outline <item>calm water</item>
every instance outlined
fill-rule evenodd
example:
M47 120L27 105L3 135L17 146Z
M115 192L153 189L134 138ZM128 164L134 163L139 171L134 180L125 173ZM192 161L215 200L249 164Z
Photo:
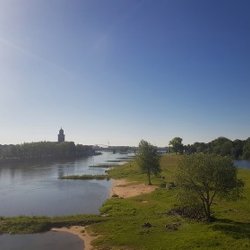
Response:
M105 168L90 168L89 166L103 163L108 164L107 160L115 160L120 157L124 157L124 155L107 153L97 156L89 157L79 160L67 162L32 164L22 164L4 165L0 167L0 216L31 215L63 215L81 213L98 213L98 209L108 197L111 185L110 181L64 180L57 179L65 175L88 174L104 174ZM77 236L66 233L46 232L48 233L25 235L0 235L0 250L53 250L57 249L64 250L83 250L83 243Z
M104 174L105 168L91 168L88 166L97 164L104 163L108 160L114 160L120 157L125 157L123 155L106 152L101 155L89 157L84 159L61 163L21 164L22 165L0 166L0 216L31 215L46 215L50 216L83 213L98 213L98 209L108 197L111 184L110 181L80 180L59 180L59 176L81 174Z
M250 170L250 161L244 160L236 160L238 161L234 161L235 166L242 168L249 168Z
M38 234L18 235L7 235L9 234L0 235L0 249L3 250L60 250L82 250L84 244L82 240L77 236L66 233L49 232L45 233Z

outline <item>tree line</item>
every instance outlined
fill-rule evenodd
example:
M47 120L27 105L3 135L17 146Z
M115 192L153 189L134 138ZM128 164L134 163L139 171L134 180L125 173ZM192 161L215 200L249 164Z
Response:
M183 146L182 139L183 138L178 137L174 137L169 143L170 148L170 152L180 153L181 154L186 153L184 154L205 153L214 154L222 156L229 156L233 158L234 159L242 159L249 160L250 158L250 136L249 138L245 140L241 140L237 139L233 141L225 137L218 137L218 138L207 143L201 142L196 142L192 144L184 145Z
M75 142L65 142L61 143L51 142L43 141L45 142L38 142L26 143L14 145L0 145L0 160L23 160L42 159L63 158L78 157L90 155L94 155L95 151L92 146L79 144L75 145Z

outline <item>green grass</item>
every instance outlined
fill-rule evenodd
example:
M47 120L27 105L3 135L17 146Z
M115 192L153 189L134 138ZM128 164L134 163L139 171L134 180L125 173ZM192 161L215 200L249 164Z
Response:
M99 165L94 165L88 166L91 168L110 168L115 166L108 164L101 164Z
M147 183L147 178L145 174L141 173L140 168L136 165L135 161L132 161L121 166L108 170L108 174L110 178L118 179L125 178L131 181L135 181ZM152 175L152 183L156 185L158 185L162 183L163 182L163 178L165 178L164 181L171 182L174 180L174 175L179 159L180 156L172 155L168 155L170 156L163 156L160 161L162 171L160 175L156 177Z
M61 216L57 217L33 216L29 216L7 217L0 217L0 233L9 233L13 234L22 233L22 234L27 233L36 233L48 231L54 227L62 227L66 226L66 227L74 225L82 225L82 226L100 222L106 220L106 219L100 216L94 215L75 215L73 216Z
M68 176L64 176L60 177L60 179L64 179L79 180L100 180L109 179L108 175L70 175Z
M117 163L122 162L122 160L120 159L116 160L109 160L105 161L107 162L114 163L112 162Z
M92 230L102 236L93 243L101 249L164 249L228 249L250 249L250 170L239 170L239 176L244 180L246 185L244 194L245 198L235 202L217 201L213 208L217 220L211 224L193 221L177 216L170 216L166 213L176 205L176 189L169 190L160 188L150 194L146 194L127 199L114 198L107 200L100 210L105 215L108 220L104 223L100 223L91 225ZM136 164L131 162L120 167L108 171L111 178L126 178L132 181L145 182L146 184L147 179L145 175L141 174ZM164 176L166 182L173 182L177 164L181 156L171 155L162 157L161 162L162 171L161 176ZM153 184L159 184L163 181L159 176L152 178ZM142 227L147 222L151 223L152 227Z

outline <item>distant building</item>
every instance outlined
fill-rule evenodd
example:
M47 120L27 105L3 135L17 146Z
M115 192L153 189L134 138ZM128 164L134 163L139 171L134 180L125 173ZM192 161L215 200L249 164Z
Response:
M61 143L65 141L65 137L64 130L62 128L59 130L58 139L58 143Z

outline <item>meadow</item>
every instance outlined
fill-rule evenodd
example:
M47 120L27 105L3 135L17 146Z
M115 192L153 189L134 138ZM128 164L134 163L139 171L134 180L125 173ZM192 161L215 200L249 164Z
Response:
M244 198L238 201L219 201L218 199L213 207L214 217L217 219L211 223L193 220L181 217L177 215L170 215L169 211L178 205L176 199L176 192L175 188L170 189L160 188L151 193L125 199L122 199L118 197L107 200L100 210L101 214L109 219L103 223L92 224L90 229L100 236L94 243L97 248L104 249L190 249L250 249L250 170L239 169L239 177L243 179L245 183ZM163 183L174 182L174 178L178 162L181 156L177 155L166 155L161 158L161 166L162 170L161 177L152 177L152 183L159 186ZM131 181L143 182L147 182L146 176L140 172L136 164L131 162L123 166L115 168L109 171L110 178L125 178Z

